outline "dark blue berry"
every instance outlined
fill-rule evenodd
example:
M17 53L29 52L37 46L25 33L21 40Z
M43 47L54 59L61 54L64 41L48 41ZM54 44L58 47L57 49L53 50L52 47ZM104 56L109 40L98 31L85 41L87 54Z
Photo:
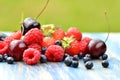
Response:
M104 55L100 56L100 59L105 60L109 57L108 56L107 54L102 54Z
M12 57L7 57L6 62L9 64L13 64L14 62L14 58Z
M4 41L4 39L8 36L6 34L2 33L0 33L0 41Z
M85 57L91 58L91 55L90 54L86 54Z
M21 27L22 34L25 35L29 30L33 28L38 28L39 30L41 26L40 23L33 19L29 17L27 18L23 21L23 23Z
M40 63L41 62L42 63L46 63L47 61L47 57L45 55L41 55Z
M88 57L83 57L83 62L86 63L86 62L92 60Z
M103 60L102 62L102 66L105 68L107 68L109 66L109 62L107 60Z
M83 57L83 54L82 53L78 53L79 60L80 59L84 58Z
M78 55L74 55L72 59L78 61L79 61L79 59Z
M8 54L4 54L3 57L4 60L7 61L5 60L9 57Z
M63 61L66 57L71 56L69 54L65 53L63 59Z
M64 62L66 65L67 66L71 66L72 62L72 58L69 56L65 58Z
M93 65L94 64L90 61L88 61L85 63L85 67L88 69L92 69Z
M3 61L3 57L0 53L0 62L2 62Z
M71 65L72 67L77 68L79 65L79 61L72 60L72 64Z
M44 46L43 48L42 46L42 54L46 54L45 53L47 49L48 48Z
M62 42L59 40L58 39L55 43L55 45L57 45L62 46Z

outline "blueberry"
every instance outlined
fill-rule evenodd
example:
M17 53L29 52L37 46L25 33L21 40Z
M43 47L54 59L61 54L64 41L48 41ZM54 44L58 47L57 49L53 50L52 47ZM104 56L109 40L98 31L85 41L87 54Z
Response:
M43 48L42 46L42 54L46 54L45 53L47 49L48 48L44 46Z
M64 62L66 65L67 66L71 66L72 62L72 58L69 56L65 58Z
M79 61L72 60L72 64L71 65L72 67L77 68L79 65Z
M82 59L83 58L83 54L81 53L78 54L79 59Z
M62 42L59 40L58 39L55 43L55 45L57 45L62 46Z
M3 57L0 53L0 62L2 62L3 61Z
M79 59L78 55L74 55L73 58L73 60L79 61Z
M13 64L14 62L14 58L12 57L7 57L6 62L9 64Z
M91 58L91 55L90 54L86 54L85 57Z
M40 63L41 62L42 63L46 63L47 61L47 57L45 55L41 55Z
M85 63L85 67L88 69L92 69L93 65L94 64L90 61L88 61Z
M9 57L8 54L4 54L3 57L4 60L7 61L5 60Z
M109 57L108 56L107 54L102 54L104 55L100 56L100 59L105 60Z
M63 59L63 61L66 57L71 56L69 54L65 53Z
M107 60L103 60L102 62L102 66L105 68L107 68L109 66L109 62Z
M86 62L92 60L88 57L83 57L83 62L86 63Z
M0 41L4 41L4 39L8 36L6 34L2 33L0 33Z
M27 18L23 21L23 23L21 27L22 34L25 35L29 30L33 28L38 28L39 30L41 26L40 23L33 19L29 17Z

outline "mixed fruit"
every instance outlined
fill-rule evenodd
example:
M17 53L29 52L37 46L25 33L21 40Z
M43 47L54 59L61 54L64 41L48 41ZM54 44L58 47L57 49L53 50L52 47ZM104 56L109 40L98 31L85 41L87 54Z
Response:
M54 24L42 25L38 22L35 20L31 18L26 18L23 22L21 27L21 31L18 31L14 32L9 36L3 33L0 34L0 62L6 61L9 64L13 64L15 60L16 61L23 61L27 64L30 65L34 65L40 63L54 62L64 62L66 66L70 66L76 68L78 67L80 63L79 60L83 60L84 63L86 68L88 69L92 69L93 67L93 59L100 59L102 63L101 63L103 67L107 68L109 66L108 59L107 61L108 56L109 55L105 54L107 48L105 42L99 39L93 39L89 37L84 37L80 31L80 30L75 27L73 27L69 28L67 32L64 32L62 28L56 27Z

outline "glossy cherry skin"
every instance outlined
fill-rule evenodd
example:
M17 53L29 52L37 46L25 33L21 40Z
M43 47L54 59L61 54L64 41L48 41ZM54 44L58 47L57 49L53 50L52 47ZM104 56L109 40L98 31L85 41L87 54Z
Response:
M23 35L25 35L29 30L33 28L38 28L39 30L41 26L40 23L33 19L29 17L27 19L26 17L22 24L21 29Z
M106 51L107 47L104 41L103 41L99 39L94 39L90 41L87 48L88 53L92 55L90 56L93 58L98 58L103 55Z

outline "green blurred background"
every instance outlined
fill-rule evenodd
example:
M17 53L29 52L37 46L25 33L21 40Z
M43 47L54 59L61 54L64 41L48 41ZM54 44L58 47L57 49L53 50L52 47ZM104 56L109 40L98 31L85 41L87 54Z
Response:
M42 24L54 24L58 26L62 26L62 27L65 31L70 27L77 27L83 32L106 32L107 30L107 24L105 19L104 10L107 9L108 13L109 22L111 27L111 32L118 32L120 31L119 27L120 23L120 0L50 0L50 2L47 8L43 14L39 17L38 21ZM35 18L41 10L45 4L47 0L0 0L0 31L11 31L18 30L20 29L21 15L23 12L24 14L24 18L29 17Z

